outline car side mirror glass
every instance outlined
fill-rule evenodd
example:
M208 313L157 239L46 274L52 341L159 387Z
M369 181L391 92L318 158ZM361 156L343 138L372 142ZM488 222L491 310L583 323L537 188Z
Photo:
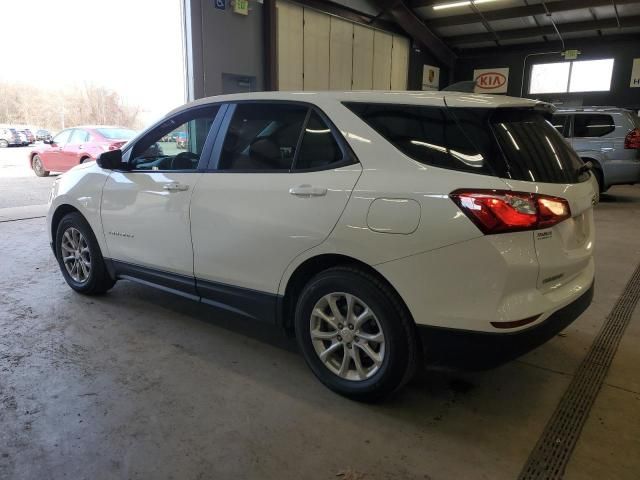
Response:
M101 153L97 158L97 163L101 168L106 169L112 170L117 169L125 169L125 166L122 160L122 151L118 149L113 150Z

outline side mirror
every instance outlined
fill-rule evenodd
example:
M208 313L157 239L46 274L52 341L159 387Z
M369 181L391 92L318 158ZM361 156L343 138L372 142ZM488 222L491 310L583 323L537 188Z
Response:
M101 168L111 170L117 169L121 169L124 167L122 159L122 151L118 149L113 150L101 153L97 158L96 162Z

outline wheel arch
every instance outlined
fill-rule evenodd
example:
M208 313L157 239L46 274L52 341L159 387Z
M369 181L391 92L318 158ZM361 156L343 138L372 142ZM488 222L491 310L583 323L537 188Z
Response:
M51 218L51 238L55 240L57 229L60 222L64 216L70 213L76 212L82 216L86 220L87 220L85 216L75 207L69 204L60 204L56 209L53 214Z
M297 266L287 281L284 294L279 303L278 313L277 317L279 322L287 331L292 332L294 328L294 315L297 299L302 290L309 280L319 273L330 268L340 266L348 266L357 268L373 276L388 287L395 296L399 304L405 311L409 318L413 318L406 304L394 286L377 270L371 266L355 258L340 254L328 253L326 254L320 254L307 259Z

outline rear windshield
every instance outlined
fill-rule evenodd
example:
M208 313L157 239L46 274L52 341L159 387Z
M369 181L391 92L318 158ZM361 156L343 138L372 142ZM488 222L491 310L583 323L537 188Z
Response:
M406 105L355 103L344 104L397 148L416 161L438 167L519 180L552 183L574 183L588 179L588 174L578 174L583 163L558 132L541 114L530 109L447 108Z
M129 140L133 138L138 133L133 130L122 128L99 128L95 129L100 133L99 134L108 139L113 140Z

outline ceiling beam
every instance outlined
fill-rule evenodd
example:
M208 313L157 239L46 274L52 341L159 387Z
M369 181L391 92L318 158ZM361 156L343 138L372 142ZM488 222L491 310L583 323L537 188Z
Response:
M618 28L618 21L614 18L595 21L586 21L556 24L560 33L567 33L594 30L613 28ZM510 30L495 31L500 40L507 40L549 35L553 35L555 32L553 25L548 26L525 28ZM447 37L444 38L448 44L454 46L477 43L481 42L494 41L496 37L491 33L479 33L477 34L471 34ZM620 27L640 27L640 14L639 16L620 17Z
M397 24L412 38L433 54L435 58L443 64L450 68L454 66L457 56L442 40L431 31L402 0L375 0L376 4L394 19Z
M486 10L482 12L487 21L492 21L526 17L534 15L544 15L547 13L542 4L536 4L525 6L508 8L496 10ZM546 6L550 13L555 13L602 6L611 6L611 0L564 0L566 1L546 2ZM474 13L435 18L427 20L429 27L435 28L476 23L478 22L478 16ZM426 0L411 0L411 7L416 8L428 6L439 3L443 3L445 0L440 1ZM637 0L616 0L617 5L631 4L637 2Z

